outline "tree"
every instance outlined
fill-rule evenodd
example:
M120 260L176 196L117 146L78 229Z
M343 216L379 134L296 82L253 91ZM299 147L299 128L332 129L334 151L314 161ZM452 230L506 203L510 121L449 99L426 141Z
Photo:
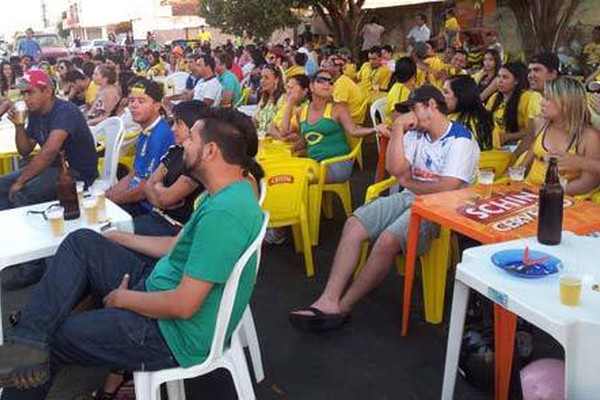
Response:
M278 0L204 0L201 2L200 15L204 17L209 25L216 27L227 33L235 35L244 36L261 40L268 40L275 30L296 25L300 22L295 16L288 4L284 1Z
M367 12L361 8L366 0L287 0L288 4L293 7L311 7L322 20L335 37L336 42L349 48L355 56L358 52L358 43L359 33L365 23Z
M547 0L507 0L507 4L513 11L516 17L518 24L518 28L526 50L530 52L547 51L555 52L557 48L561 36L567 27L575 11L581 3L581 0L565 0L561 1Z

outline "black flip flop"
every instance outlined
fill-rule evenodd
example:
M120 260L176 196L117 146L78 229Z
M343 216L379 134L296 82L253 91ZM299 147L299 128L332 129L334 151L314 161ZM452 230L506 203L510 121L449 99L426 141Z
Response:
M350 319L350 315L343 315L339 313L331 314L326 314L322 311L314 307L306 307L294 311L289 316L290 323L296 328L302 331L311 332L321 332L338 329L342 327L344 323L348 322ZM313 315L307 315L295 314L299 311L309 311L313 313Z

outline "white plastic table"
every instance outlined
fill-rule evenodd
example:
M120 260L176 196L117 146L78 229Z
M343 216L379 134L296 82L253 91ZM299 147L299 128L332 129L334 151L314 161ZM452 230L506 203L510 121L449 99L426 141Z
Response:
M0 271L7 267L18 264L47 257L54 255L60 244L67 234L81 228L99 229L103 224L87 225L82 211L81 217L75 220L65 221L65 234L61 237L55 237L51 234L49 224L40 214L27 214L27 210L44 210L50 205L57 202L55 201L2 211L0 211ZM106 203L106 216L114 227L122 231L133 232L133 222L131 216L107 198ZM0 317L0 346L3 339L2 319ZM0 316L1 314L1 301L0 303Z
M600 377L598 368L600 360L600 293L591 289L591 281L597 282L600 277L600 239L577 236L569 232L563 232L561 244L557 246L546 246L539 244L535 238L524 239L468 249L463 254L463 261L457 266L442 392L442 399L452 399L454 390L464 324L470 288L475 290L510 312L516 314L554 337L565 348L566 397L570 399L592 399L600 397ZM589 277L582 286L581 303L576 307L561 305L559 291L559 274L537 279L524 279L510 275L492 264L491 255L502 249L523 248L527 244L531 250L541 250L562 260L565 271L578 271ZM507 349L496 349L497 354Z

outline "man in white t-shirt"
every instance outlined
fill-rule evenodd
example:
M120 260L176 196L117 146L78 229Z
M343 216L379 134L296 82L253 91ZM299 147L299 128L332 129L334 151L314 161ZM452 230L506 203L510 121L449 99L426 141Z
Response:
M216 64L214 58L206 54L198 56L195 61L199 78L195 86L193 99L201 101L208 106L220 106L222 91L222 86L215 72Z
M381 37L386 28L379 24L374 17L370 22L365 25L360 32L363 39L362 51L367 51L375 46L381 46Z
M308 307L299 309L290 314L290 321L297 329L316 331L340 328L347 320L353 306L379 284L387 275L395 257L400 252L405 253L408 234L411 205L416 195L427 194L459 189L473 183L480 152L478 145L471 132L461 124L450 122L446 116L447 108L442 92L430 85L425 85L413 91L407 101L396 105L396 110L402 114L395 119L391 132L379 126L380 133L390 138L386 156L386 165L389 173L397 178L404 190L399 193L380 198L357 209L345 224L326 287L318 300ZM418 250L420 255L428 249L430 240L438 236L439 226L423 220L421 224ZM358 261L362 243L369 239L374 245L362 271L346 289Z
M424 14L417 14L415 17L415 25L409 32L407 36L408 44L412 46L414 43L421 42L426 42L430 40L430 29L426 26L427 18Z

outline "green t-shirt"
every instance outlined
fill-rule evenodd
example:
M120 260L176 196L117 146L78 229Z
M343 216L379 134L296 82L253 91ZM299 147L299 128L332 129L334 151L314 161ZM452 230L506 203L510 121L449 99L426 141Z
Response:
M213 338L217 315L224 287L238 259L256 237L261 227L263 216L250 183L245 180L231 184L214 195L208 195L203 198L187 224L183 227L183 233L169 254L159 260L146 282L146 290L150 292L172 290L178 286L184 274L189 277L215 283L198 311L190 319L159 319L159 327L167 344L182 367L189 367L203 362L209 354ZM256 257L252 257L249 262L251 266L247 267L242 273L227 335L227 341L240 319L247 305L255 283Z
M235 75L231 71L227 70L222 74L218 76L218 78L223 88L223 91L232 91L233 93L232 101L232 105L236 105L240 99L242 95L242 88L240 83Z

